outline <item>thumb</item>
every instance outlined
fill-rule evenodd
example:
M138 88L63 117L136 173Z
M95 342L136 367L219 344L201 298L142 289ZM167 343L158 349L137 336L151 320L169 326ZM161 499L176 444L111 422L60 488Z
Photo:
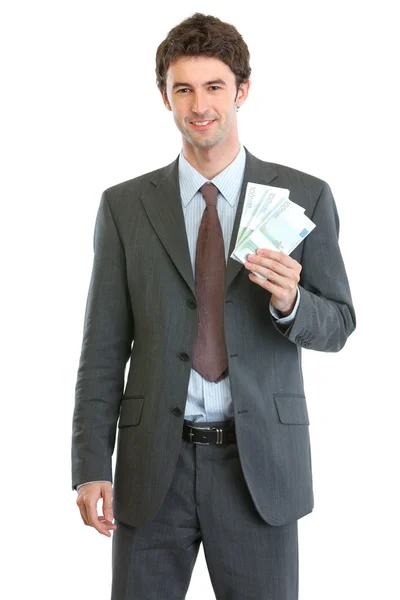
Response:
M112 485L108 485L103 488L103 512L104 516L108 521L112 522L113 520L112 494Z

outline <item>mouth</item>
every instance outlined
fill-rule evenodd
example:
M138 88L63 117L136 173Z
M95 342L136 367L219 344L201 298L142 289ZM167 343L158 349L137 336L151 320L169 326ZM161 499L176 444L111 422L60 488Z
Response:
M216 120L202 120L204 121L198 120L200 121L191 121L190 123L193 128L199 131L206 130L210 129L215 121Z

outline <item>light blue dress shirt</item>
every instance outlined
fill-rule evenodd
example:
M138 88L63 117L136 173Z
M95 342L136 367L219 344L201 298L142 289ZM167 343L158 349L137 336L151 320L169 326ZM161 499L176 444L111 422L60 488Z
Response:
M182 149L179 158L179 180L182 205L193 272L195 275L195 261L198 232L205 207L205 201L200 191L201 186L208 181L212 182L218 189L217 210L223 234L225 251L225 258L227 263L230 242L244 174L246 154L242 144L236 158L224 170L211 180L200 174L185 158ZM191 369L185 413L185 419L195 422L200 421L222 421L234 417L229 375L217 383L207 381L195 370ZM300 293L298 289L297 301L292 313L286 317L280 318L276 310L270 305L269 310L279 324L286 324L293 320L297 310Z
M201 186L209 180L219 189L217 200L217 210L223 234L225 251L225 258L227 263L230 242L244 174L246 154L242 143L236 157L224 170L211 180L207 179L191 166L184 156L182 148L179 158L179 179L181 200L193 272L195 277L195 261L198 232L205 207L205 201L200 191ZM229 375L217 383L207 381L195 370L191 368L185 412L185 419L193 422L204 421L223 421L234 417ZM300 290L298 289L296 304L291 314L279 319L279 314L270 303L269 310L279 324L288 324L294 319L300 299ZM83 485L90 482L77 485L77 489Z

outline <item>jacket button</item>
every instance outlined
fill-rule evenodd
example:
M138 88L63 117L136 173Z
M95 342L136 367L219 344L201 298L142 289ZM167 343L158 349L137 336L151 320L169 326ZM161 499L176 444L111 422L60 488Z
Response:
M175 416L181 416L182 414L182 412L180 408L179 407L175 407L172 411Z
M184 353L180 353L180 355L179 356L182 361L188 361L189 359L189 358L188 354Z
M197 306L197 304L195 300L191 299L189 299L188 304L189 307L193 309L195 309Z

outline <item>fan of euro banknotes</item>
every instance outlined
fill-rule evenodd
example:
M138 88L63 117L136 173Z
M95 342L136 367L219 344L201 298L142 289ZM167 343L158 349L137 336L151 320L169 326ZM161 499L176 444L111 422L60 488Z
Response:
M248 254L256 254L257 249L265 248L282 252L288 255L306 238L316 226L304 213L305 209L290 200L288 189L248 182L242 215L235 248L231 255L232 258L244 264L247 260ZM253 273L263 279L267 279L258 273Z

